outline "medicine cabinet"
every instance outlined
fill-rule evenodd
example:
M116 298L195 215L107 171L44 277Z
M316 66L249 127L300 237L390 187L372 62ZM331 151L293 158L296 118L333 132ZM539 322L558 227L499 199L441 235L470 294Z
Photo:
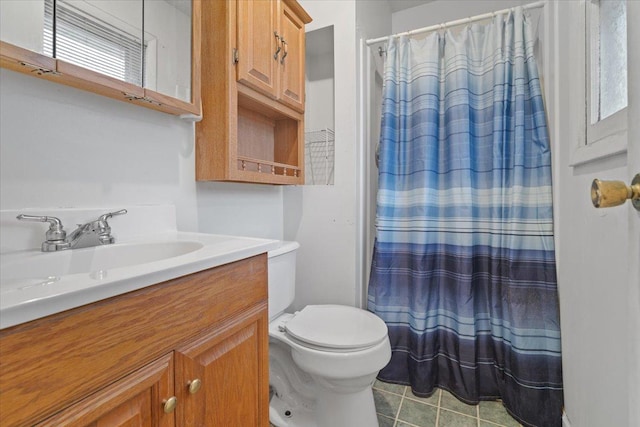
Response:
M195 118L201 114L200 91L200 0L114 0L110 1L88 0L1 0L0 5L0 65L5 68L172 114Z

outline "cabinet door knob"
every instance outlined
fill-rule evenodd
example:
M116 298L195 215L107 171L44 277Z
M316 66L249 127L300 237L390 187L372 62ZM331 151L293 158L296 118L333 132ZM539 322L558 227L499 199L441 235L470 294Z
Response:
M166 414L170 413L174 411L177 405L177 398L174 396L170 397L170 398L163 401L163 409Z
M188 384L188 389L190 394L194 394L199 391L202 385L202 381L199 379L195 379L192 381L190 381L186 384Z

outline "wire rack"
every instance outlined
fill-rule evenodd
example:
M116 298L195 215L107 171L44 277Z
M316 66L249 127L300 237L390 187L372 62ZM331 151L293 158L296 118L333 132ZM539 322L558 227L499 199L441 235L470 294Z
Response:
M321 130L305 132L305 156L306 184L317 185L334 185L335 143L335 135L333 130L327 128Z

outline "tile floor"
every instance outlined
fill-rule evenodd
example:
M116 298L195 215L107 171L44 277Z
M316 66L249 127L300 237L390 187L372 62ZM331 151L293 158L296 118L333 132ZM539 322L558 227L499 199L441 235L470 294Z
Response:
M478 405L468 405L460 401L447 391L438 389L430 398L422 398L414 396L409 387L376 381L373 389L378 419L380 427L520 427L519 423L508 414L500 402L482 402Z

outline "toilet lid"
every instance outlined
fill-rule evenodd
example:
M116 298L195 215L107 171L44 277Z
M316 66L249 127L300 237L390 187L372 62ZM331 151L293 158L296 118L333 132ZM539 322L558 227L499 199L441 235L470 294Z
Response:
M388 330L386 325L379 317L367 311L353 307L334 305L309 305L294 315L294 317L286 323L285 328L287 333L297 340L319 347L341 349L356 349L370 347L384 340L387 336Z

